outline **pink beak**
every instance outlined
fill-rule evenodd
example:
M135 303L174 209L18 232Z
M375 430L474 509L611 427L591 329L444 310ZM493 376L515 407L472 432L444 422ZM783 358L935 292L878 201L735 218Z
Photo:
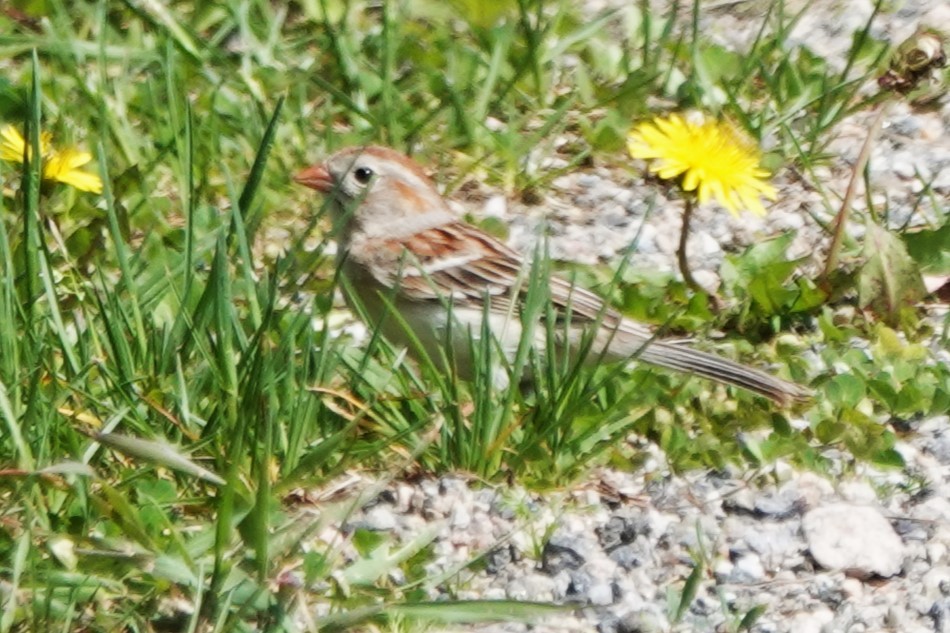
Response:
M296 174L292 179L297 183L318 191L325 193L330 193L333 188L333 182L327 169L322 165L314 165L304 169Z

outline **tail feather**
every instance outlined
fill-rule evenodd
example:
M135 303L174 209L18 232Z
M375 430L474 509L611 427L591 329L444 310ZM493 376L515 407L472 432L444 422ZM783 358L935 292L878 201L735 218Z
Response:
M695 374L708 379L722 383L737 386L769 398L782 406L788 406L794 402L808 399L811 395L811 391L799 385L774 376L768 373L727 359L717 355L697 350L687 346L681 341L666 341L655 339L645 339L639 330L627 332L622 329L616 332L614 336L622 336L630 354L645 362L676 371Z

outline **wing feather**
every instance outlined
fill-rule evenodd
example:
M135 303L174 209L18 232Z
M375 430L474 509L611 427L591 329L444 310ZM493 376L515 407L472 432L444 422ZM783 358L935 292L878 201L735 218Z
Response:
M389 253L401 263L398 277L402 296L409 301L435 301L449 298L479 307L485 294L492 297L491 309L504 313L510 312L512 298L523 299L528 287L523 278L525 263L520 255L499 241L460 222L424 229L405 239L389 239L375 245L372 251ZM560 277L551 277L550 282L551 301L560 318L579 326L599 322L609 328L621 328L648 341L652 334L651 328L624 319L617 311L606 306L600 297ZM390 286L394 279L382 279L377 273L377 281ZM392 266L369 267L378 271L393 270Z

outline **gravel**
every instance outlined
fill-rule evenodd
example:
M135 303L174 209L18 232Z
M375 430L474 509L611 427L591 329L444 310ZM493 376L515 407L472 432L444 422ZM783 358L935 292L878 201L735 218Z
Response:
M950 467L935 464L935 456L918 447L928 438L912 434L898 446L909 458L905 471L879 470L865 464L835 482L779 462L753 484L742 471L679 475L669 472L658 452L639 472L597 471L584 485L568 491L540 494L515 486L491 487L456 476L390 483L366 505L320 539L344 543L353 526L378 531L403 544L419 537L422 524L435 531L426 575L439 578L477 559L483 561L430 595L431 599L499 599L552 602L573 607L573 611L533 625L532 631L717 631L759 607L763 612L751 630L759 632L842 631L941 631L950 625ZM696 594L678 623L674 621L675 606L699 559L705 566ZM922 472L941 475L920 491L912 478ZM523 624L492 624L477 630L526 631ZM355 559L356 553L343 546L343 553ZM362 490L372 483L351 484Z

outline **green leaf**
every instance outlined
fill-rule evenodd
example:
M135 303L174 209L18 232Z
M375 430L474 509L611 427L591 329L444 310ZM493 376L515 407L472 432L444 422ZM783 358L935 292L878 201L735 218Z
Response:
M211 483L223 486L226 482L221 477L197 464L183 454L175 447L164 442L145 440L120 434L110 433L100 433L93 436L96 440L122 453L148 461L167 468L187 473Z
M92 477L96 477L96 473L94 469L87 464L81 462L66 460L51 465L38 470L37 474L62 475L66 475Z
M789 308L792 312L807 312L824 305L828 297L827 293L818 287L814 282L809 279L803 277L795 281L798 291L797 295Z
M25 90L14 86L6 77L0 77L0 118L6 121L16 120L20 120L24 118L27 112L27 105L28 101Z
M825 386L825 392L828 398L832 403L845 408L854 408L866 394L866 385L862 380L851 374L840 374L832 378Z
M859 305L863 308L869 308L884 319L893 322L897 320L901 308L913 304L925 295L925 289L916 264L899 238L868 219L863 253L865 262L860 274L858 283Z
M718 45L710 45L702 50L695 58L695 72L704 94L707 98L721 92L720 86L723 82L731 80L737 76L742 70L742 56L735 52ZM718 105L716 102L711 105Z
M122 492L102 480L99 485L101 497L97 497L93 499L100 512L109 516L120 528L126 536L136 541L150 551L156 551L158 548L149 535L146 527L143 523L138 509Z
M896 450L892 448L887 448L872 454L871 459L876 465L890 467L901 468L905 465L905 461L900 453Z
M889 408L892 409L896 408L898 400L898 392L891 383L889 375L884 374L869 382L868 387L875 397Z
M766 267L753 277L748 287L748 291L755 302L762 308L765 315L779 314L784 311L785 307L793 304L800 295L796 289L783 287L783 282L787 279L797 266L796 262L781 262Z
M758 620L766 611L767 609L765 605L757 605L746 613L739 623L738 628L739 631L744 631L751 630L754 625Z
M343 576L349 585L368 585L402 563L410 558L433 541L442 527L438 525L434 525L422 530L415 538L396 550L390 550L388 544L383 543L371 551L368 557L356 561L343 572Z
M831 309L826 307L819 316L817 323L822 335L827 342L842 342L848 340L847 332L835 322L835 316Z
M921 271L933 274L945 274L950 273L950 222L935 230L925 230L910 232L903 232L900 236L907 249L908 254L915 260L920 267Z
M819 441L826 444L838 441L843 433L845 429L844 425L834 420L828 419L820 421L815 430L815 434Z
M705 565L701 562L697 562L686 581L684 585L679 603L676 610L675 621L679 622L685 614L696 595L701 581L705 571Z
M515 12L516 3L511 0L497 0L493 2L483 2L479 0L450 0L449 3L465 21L474 26L482 28L488 28L497 23L502 16L510 15Z
M150 573L159 578L163 578L184 586L193 587L198 586L200 582L198 577L183 558L173 555L159 555L153 561L150 569Z
M436 620L441 622L462 623L482 622L490 620L510 622L530 622L542 617L547 617L572 611L573 607L562 606L543 603L502 600L436 602L395 605L387 607L385 612L415 619Z
M367 556L371 555L372 551L383 545L387 541L387 537L381 533L365 529L356 529L353 535L353 544L357 551L362 556Z
M795 236L793 232L788 232L771 239L764 240L750 247L741 257L741 261L745 270L758 270L769 265L785 261L787 250Z

